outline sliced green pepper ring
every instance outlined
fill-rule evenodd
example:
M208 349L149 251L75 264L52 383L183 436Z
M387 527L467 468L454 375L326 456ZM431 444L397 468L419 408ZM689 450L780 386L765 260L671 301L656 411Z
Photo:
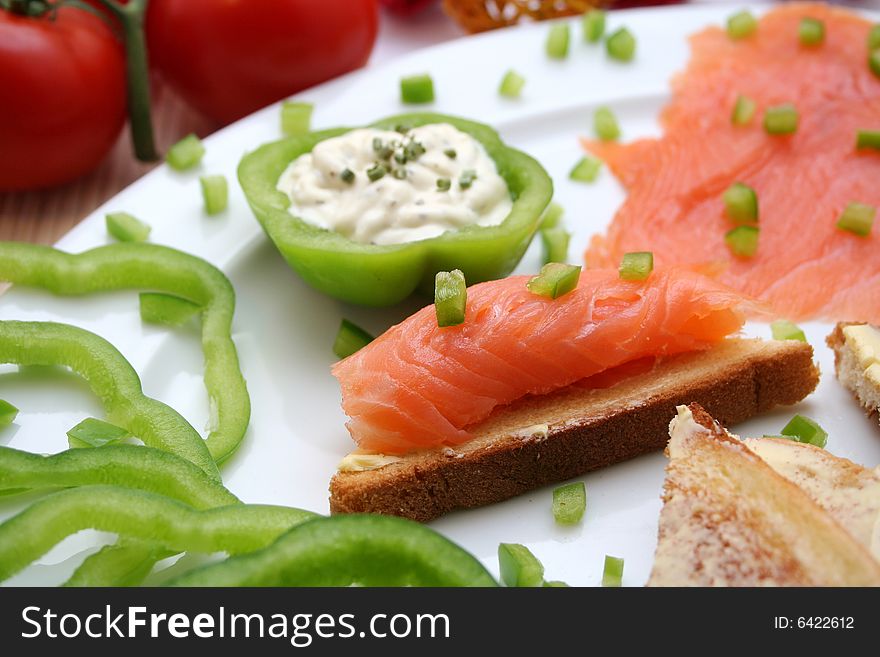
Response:
M288 197L276 189L277 181L290 162L313 148L318 142L347 133L351 127L309 133L266 144L243 158L238 169L238 177L253 212L290 266L309 284L326 294L345 301L370 306L388 306L403 300L417 290L424 295L433 295L436 272L461 269L470 284L503 277L510 273L519 261L539 225L542 213L552 197L552 181L539 163L524 153L505 145L493 128L476 122L435 113L412 113L382 119L369 127L392 130L401 125L412 127L435 123L447 123L472 136L484 146L507 185L514 202L510 213L499 226L468 226L430 239L395 245L374 245L355 242L338 233L315 227L290 214Z

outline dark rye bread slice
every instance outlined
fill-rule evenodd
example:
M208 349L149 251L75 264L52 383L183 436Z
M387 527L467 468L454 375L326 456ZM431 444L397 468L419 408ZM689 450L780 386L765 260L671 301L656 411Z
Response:
M676 415L676 405L697 402L724 425L736 424L775 406L795 404L815 389L819 374L810 345L797 341L729 339L707 351L684 354L664 360L650 372L625 379L609 388L591 390L574 386L546 395L529 397L497 410L486 421L469 428L475 438L462 445L410 454L376 469L337 472L330 484L331 513L365 512L395 515L426 522L455 509L475 507L498 502L550 483L568 479L667 446L669 421Z

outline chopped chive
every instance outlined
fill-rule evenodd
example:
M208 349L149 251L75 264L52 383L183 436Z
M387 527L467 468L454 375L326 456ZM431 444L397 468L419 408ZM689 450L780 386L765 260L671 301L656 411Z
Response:
M545 50L548 57L555 59L564 59L568 56L570 36L570 31L569 24L565 22L555 24L550 27L545 44Z
M780 432L783 436L787 436L793 438L798 442L811 444L824 449L827 443L828 434L820 425L810 418L798 414L793 417Z
M144 292L139 295L139 305L141 320L147 323L158 324L169 326L182 326L202 310L201 306L183 298L163 293Z
M545 228L541 230L541 236L544 256L543 263L559 262L566 262L568 255L568 249L571 235L562 226L557 226L550 228Z
M840 217L837 223L837 227L855 234L862 237L867 237L871 232L876 213L876 209L872 206L854 202L847 205Z
M653 269L653 252L632 252L623 255L619 268L619 277L624 280L637 281L647 280Z
M0 429L7 427L14 421L17 416L19 409L10 403L0 398Z
M355 181L356 175L351 169L345 168L340 174L340 179L347 184L351 184Z
M206 151L202 143L195 134L190 134L171 146L166 155L166 161L169 166L176 170L181 171L194 167L200 163Z
M727 189L723 195L723 200L727 216L736 223L753 223L758 221L759 217L759 210L758 199L754 189L740 182L736 182Z
M805 334L802 329L792 322L787 320L778 320L771 323L771 329L773 340L795 340L803 342L807 342Z
M540 228L544 229L556 227L559 224L564 213L564 208L560 205L558 203L552 202L545 210L541 221Z
M420 156L426 152L425 147L419 142L412 140L404 146L403 152L407 162L408 161L416 161Z
M435 97L433 81L430 75L426 74L422 74L402 78L400 82L401 98L402 102L408 104L420 104L433 102Z
M147 239L151 231L151 226L128 213L122 212L108 213L105 217L106 227L109 234L119 241L124 242L142 242Z
M301 135L309 132L314 105L310 103L299 101L284 101L281 106L281 129L283 134L290 136Z
M608 56L616 60L623 62L628 62L632 60L635 54L636 48L636 39L626 27L622 27L617 30L607 37L605 44Z
M764 127L766 132L770 134L788 134L795 133L798 127L799 117L798 111L793 104L787 103L778 106L767 108L764 118Z
M528 281L527 286L530 292L540 296L556 299L570 292L576 288L582 267L560 263L548 263L543 266L540 273Z
M545 587L569 587L568 583L556 580L551 581L545 581L542 586Z
M878 49L880 49L880 24L875 24L869 32L867 43L868 43L868 49L871 51Z
M226 210L228 203L228 186L226 178L222 175L206 175L200 177L200 182L205 210L208 215L214 215Z
M465 319L467 296L467 291L465 277L461 270L456 269L449 272L438 272L435 277L435 312L439 328L459 325L463 323Z
M69 448L94 448L115 443L131 435L127 430L96 418L86 418L67 432Z
M734 105L731 120L734 125L745 125L751 122L756 109L756 103L750 98L743 95L739 95Z
M603 141L610 141L617 140L621 135L619 124L613 112L607 107L599 107L594 114L594 129L598 137Z
M606 16L606 12L598 9L593 9L585 12L582 18L583 36L585 41L595 43L601 39L605 32Z
M451 159L456 159L457 155L457 153L454 149L450 148L443 151L446 156Z
M473 183L477 178L477 174L475 170L471 169L465 169L462 173L459 179L459 185L461 189L467 189L471 187Z
M509 70L505 74L499 86L499 94L504 97L511 98L519 98L522 90L525 84L525 78L513 70Z
M451 180L447 178L438 178L436 181L436 187L438 191L449 191L451 187Z
M348 320L343 318L334 341L333 348L333 352L338 358L343 359L355 353L368 344L375 338L371 335L361 328Z
M605 556L602 583L602 587L620 587L622 583L622 579L624 567L624 559L607 555Z
M578 482L556 488L553 492L552 510L555 521L559 524L576 524L581 521L585 512L587 500L584 482Z
M880 130L858 130L856 144L857 149L871 149L880 150Z
M744 10L731 15L727 20L727 33L730 38L737 40L750 36L756 32L758 25L757 19L748 11Z
M372 150L377 153L381 151L384 147L383 140L379 137L374 137L372 140Z
M544 567L536 557L525 546L517 544L500 543L498 550L499 564L502 582L509 587L541 587L543 583Z
M594 158L586 157L582 157L571 170L569 174L569 179L580 182L594 182L598 176L602 165L602 161Z
M725 235L725 242L732 253L737 256L742 257L753 257L757 251L758 245L759 230L756 226L741 225L729 231Z
M411 129L411 126L404 124L397 124L394 129L397 133L404 135L408 133Z
M814 18L806 17L801 20L799 27L799 39L801 44L807 46L816 46L823 43L825 36L825 29L824 22Z
M875 76L880 77L880 48L879 48L872 51L869 56L868 63L870 68L872 72Z
M376 163L366 171L366 175L371 182L377 181L383 177L387 172L386 168L382 164Z
M392 170L392 175L395 179L402 180L406 179L407 175L407 172L405 168L396 168Z

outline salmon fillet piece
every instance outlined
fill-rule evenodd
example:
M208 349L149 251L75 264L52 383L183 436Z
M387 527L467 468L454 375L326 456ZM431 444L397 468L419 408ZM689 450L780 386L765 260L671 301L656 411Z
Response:
M791 4L771 10L761 19L755 36L734 42L720 27L711 27L691 37L692 57L685 71L673 80L671 101L661 116L664 136L622 144L584 140L585 148L605 161L627 189L628 196L605 235L593 237L585 255L588 267L615 267L625 252L650 250L659 264L699 263L719 269L720 280L747 295L767 301L777 314L794 319L823 318L880 322L880 225L866 239L835 227L838 217L851 201L880 207L880 151L855 149L858 129L880 130L880 81L867 66L867 36L871 23L847 11L814 4ZM733 225L725 214L722 194L733 182L743 182L757 191L760 208L758 253L752 258L736 258L725 246L724 235ZM761 126L765 108L789 102L797 107L801 122L795 135L768 135ZM825 21L825 43L815 48L799 44L798 27L803 17L812 17ZM732 125L731 111L740 93L754 100L758 107L750 125Z

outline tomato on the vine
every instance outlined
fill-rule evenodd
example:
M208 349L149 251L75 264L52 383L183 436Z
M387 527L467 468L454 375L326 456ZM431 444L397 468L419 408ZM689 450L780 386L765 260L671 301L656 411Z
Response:
M150 59L170 85L190 104L207 116L221 123L228 123L273 102L313 85L364 65L368 58L375 40L378 24L378 0L223 0L151 0L147 8L146 24Z

